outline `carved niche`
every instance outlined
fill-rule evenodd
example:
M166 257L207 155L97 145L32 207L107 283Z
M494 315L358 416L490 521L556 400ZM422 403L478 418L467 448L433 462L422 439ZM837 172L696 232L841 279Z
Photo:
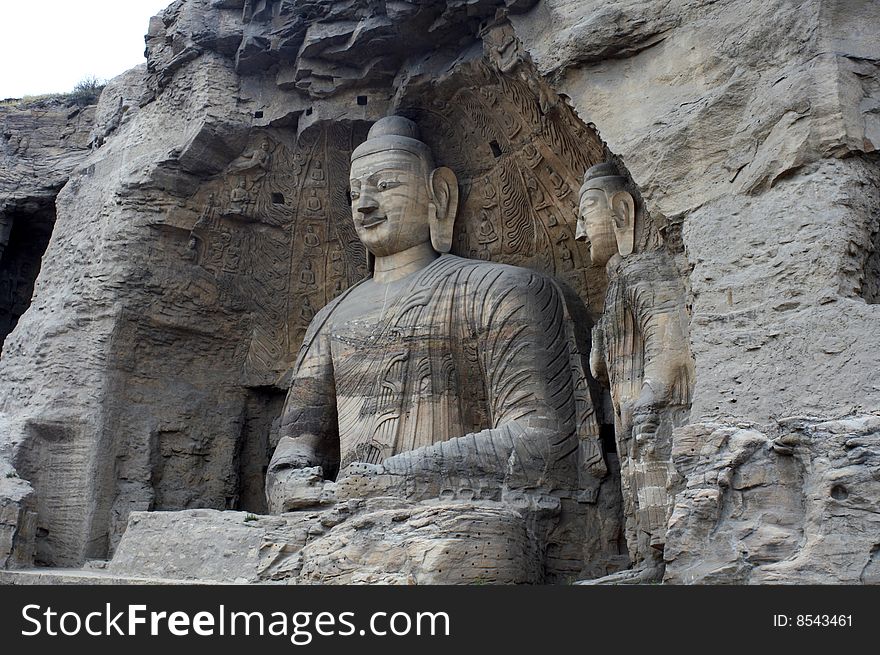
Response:
M191 230L188 248L192 261L216 279L222 294L232 297L249 317L249 334L236 362L246 385L273 384L288 369L314 313L342 291L366 275L366 254L353 229L347 195L348 159L361 131L347 123L327 123L311 128L295 138L268 129L251 135L248 145L219 178L203 185L188 203L199 216Z

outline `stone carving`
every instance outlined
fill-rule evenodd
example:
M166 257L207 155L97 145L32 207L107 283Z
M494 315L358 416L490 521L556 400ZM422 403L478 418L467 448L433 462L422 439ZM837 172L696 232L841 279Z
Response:
M281 437L268 469L267 494L270 510L281 512L324 504L336 498L393 495L409 500L454 499L511 502L545 515L558 513L561 498L577 495L582 455L599 453L591 398L576 392L575 355L563 296L552 279L525 269L449 255L460 189L451 169L434 167L431 152L419 138L417 126L403 117L387 117L374 125L366 142L353 152L350 181L352 212L358 235L373 256L373 275L337 298L318 313L308 330L296 365L281 422ZM601 453L587 463L596 481L605 474Z
M603 314L593 330L593 348L590 359L593 375L610 387L617 449L620 458L626 520L626 536L634 568L608 577L609 582L643 582L661 580L663 573L663 553L670 503L672 428L681 424L688 413L693 376L693 364L687 341L688 328L684 289L670 259L661 251L635 252L635 239L637 214L634 197L627 188L627 181L612 164L603 163L587 170L581 190L577 240L589 240L592 263L606 266L609 281Z
M877 2L820 3L750 2L572 2L554 0L438 0L434 2L180 0L149 24L148 62L108 84L96 109L52 99L0 105L0 218L12 228L0 264L0 564L74 566L112 554L132 510L162 509L130 526L129 545L156 559L158 576L179 563L180 575L208 575L199 565L209 559L233 577L224 527L200 533L203 508L243 510L219 514L249 545L234 552L270 562L270 580L441 581L424 553L448 547L456 521L433 521L440 506L384 507L382 517L345 518L346 535L329 528L337 509L287 514L305 520L302 575L283 578L297 560L283 555L300 542L276 529L287 517L247 520L245 512L265 512L263 484L291 368L311 318L303 298L317 311L368 272L347 199L350 152L376 118L392 110L415 120L434 155L459 176L460 202L452 255L479 257L481 222L488 221L497 237L484 257L554 276L597 317L606 304L607 266L592 263L587 242L574 240L578 190L587 167L613 157L588 119L594 121L639 181L652 210L636 220L632 254L620 258L625 273L640 258L674 259L693 313L689 339L699 373L688 425L674 429L675 497L663 555L669 582L877 582L880 565L876 508L880 347L878 321L880 82L877 69ZM617 523L588 521L566 541L590 556L600 541L617 545ZM251 199L245 216L230 209L230 193L244 177ZM623 497L605 484L593 507L601 518ZM587 314L576 321L581 357L589 359L591 323ZM487 571L503 556L470 538L459 542L457 553L492 552ZM190 533L190 557L164 555ZM439 490L443 497L483 492L451 484ZM599 577L615 568L607 558L585 577ZM262 548L255 525L266 522L270 547ZM586 370L575 393L587 393L595 381ZM465 342L464 359L478 369L478 352ZM559 572L559 539L545 548ZM786 40L808 21L810 39ZM137 530L149 521L157 525L152 540ZM615 480L616 455L608 452L609 480ZM320 242L306 246L307 224ZM651 252L660 236L666 256Z
M260 144L258 148L247 154L240 157L232 162L229 167L230 172L243 174L246 173L250 176L252 183L256 183L264 177L270 168L271 158L271 145L268 139L264 139Z
M315 284L315 274L312 268L311 262L309 260L305 260L303 264L303 269L300 276L300 280L305 288L313 288Z
M232 189L230 193L230 209L234 212L243 215L247 215L251 201L250 193L247 187L247 182L243 177L239 182L237 186Z

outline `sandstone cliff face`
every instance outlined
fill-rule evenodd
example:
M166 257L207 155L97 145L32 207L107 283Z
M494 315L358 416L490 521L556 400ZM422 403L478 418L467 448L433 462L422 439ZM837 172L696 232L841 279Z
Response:
M149 23L147 65L117 78L106 88L96 109L65 117L6 114L5 160L0 182L13 212L37 198L47 208L59 187L54 230L28 308L4 343L0 362L0 472L20 475L3 480L3 522L11 536L0 540L0 558L20 542L18 561L74 565L114 550L132 510L236 509L263 512L262 480L290 364L313 312L365 273L366 260L350 226L346 198L348 154L376 118L398 110L419 122L439 160L459 172L464 198L455 253L532 267L562 279L593 312L601 312L606 280L573 236L578 181L589 164L619 156L642 195L647 223L675 260L688 289L696 380L689 425L675 432L673 503L666 574L671 582L873 581L877 543L843 535L876 534L870 504L874 489L878 348L880 161L880 87L877 4L868 0L740 1L449 0L442 2L179 0ZM597 576L616 566L612 543L621 526L592 517L592 542L605 559L582 573ZM28 155L36 141L46 142L32 167Z
M0 107L0 224L0 343L11 332L30 304L41 259L49 243L56 217L55 198L73 171L89 154L90 135L95 118L95 106L81 106L67 98L54 98L31 102L11 102ZM28 483L17 476L8 461L9 443L4 438L0 447L4 453L0 458L0 563L4 568L28 564L32 561L36 536L36 500Z
M876 35L880 6L871 2L628 2L608 3L547 0L531 13L511 19L538 67L573 102L581 118L596 124L611 150L623 157L654 218L666 225L667 245L677 253L691 292L691 349L695 358L696 382L689 426L676 433L674 463L680 477L666 552L669 582L823 582L868 580L877 553L876 536L860 541L861 532L874 535L872 510L834 486L837 479L853 479L859 498L876 498L872 477L870 427L878 408L877 254L880 199L880 85L880 52ZM811 436L780 454L769 445L791 433L792 422ZM549 39L541 27L549 22L560 27Z

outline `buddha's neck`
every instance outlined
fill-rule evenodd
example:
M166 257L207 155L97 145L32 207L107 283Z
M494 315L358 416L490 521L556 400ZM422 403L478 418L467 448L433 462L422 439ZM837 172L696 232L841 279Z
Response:
M385 284L393 282L422 269L440 256L433 248L430 242L426 242L400 252L382 257L376 257L373 278L376 283Z

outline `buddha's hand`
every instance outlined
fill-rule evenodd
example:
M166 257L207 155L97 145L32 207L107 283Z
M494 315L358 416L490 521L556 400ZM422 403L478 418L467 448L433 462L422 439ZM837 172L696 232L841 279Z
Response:
M266 479L266 494L269 511L275 514L334 503L333 483L325 482L322 466L312 465L295 440L285 437L280 440L268 468Z
M642 388L641 394L632 407L632 416L633 426L632 433L636 454L647 454L653 451L654 442L660 422L655 385L646 381Z

